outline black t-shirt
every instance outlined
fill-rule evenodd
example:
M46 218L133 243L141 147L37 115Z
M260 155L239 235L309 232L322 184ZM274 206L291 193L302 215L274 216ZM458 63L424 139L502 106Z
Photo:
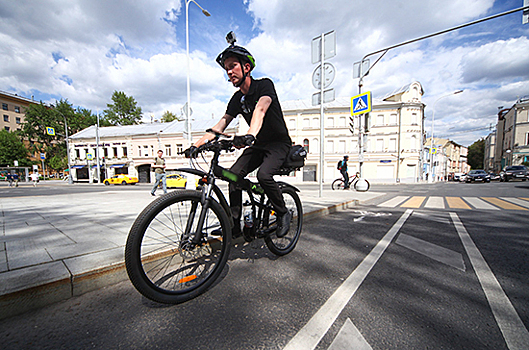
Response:
M278 98L272 81L267 78L256 80L252 78L250 88L248 94L244 95L240 90L235 93L228 104L226 114L236 118L240 113L250 126L253 113L257 103L262 96L266 96L271 97L272 101L264 117L263 124L256 138L255 145L264 145L276 142L282 142L291 144L291 141Z

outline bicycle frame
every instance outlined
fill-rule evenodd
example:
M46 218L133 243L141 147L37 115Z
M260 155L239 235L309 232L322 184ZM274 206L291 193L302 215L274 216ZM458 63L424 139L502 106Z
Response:
M230 227L233 228L234 223L228 203L223 193L216 184L217 179L233 184L235 184L248 194L254 220L251 232L253 237L262 238L267 234L276 230L276 227L269 227L270 223L268 222L271 206L265 204L266 195L263 189L260 185L249 180L241 177L220 166L218 160L223 149L221 145L212 149L214 154L210 164L209 172L206 172L192 168L179 168L174 170L195 175L202 177L199 182L202 186L202 209L200 214L196 232L193 235L192 244L199 244L202 238L202 230L204 219L212 197L210 193L214 193L222 207L228 215L230 222ZM289 187L299 193L299 189L287 183L279 181L278 184L280 188ZM188 226L194 221L196 206L194 206L189 214ZM190 227L186 227L185 235L189 235ZM260 196L259 200L256 200L255 196ZM218 136L213 140L218 141ZM256 214L256 207L258 209Z

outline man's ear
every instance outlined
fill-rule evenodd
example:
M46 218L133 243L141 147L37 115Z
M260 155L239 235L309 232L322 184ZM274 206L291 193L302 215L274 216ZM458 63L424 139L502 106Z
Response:
M251 70L251 64L249 63L245 63L244 65L244 69L246 73L249 73Z

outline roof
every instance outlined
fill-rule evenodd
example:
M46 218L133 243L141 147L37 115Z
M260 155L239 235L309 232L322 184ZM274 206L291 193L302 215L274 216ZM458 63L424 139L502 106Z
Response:
M160 133L169 134L174 134L183 133L185 124L184 121L176 121L165 123L156 122L156 123L132 125L119 126L101 127L99 129L99 137L117 137L130 136L153 135ZM212 127L219 121L212 119L208 120L201 120L193 121L191 125L192 128L192 132L203 132L207 129ZM72 139L96 138L96 126L93 125L71 136Z
M389 98L405 92L407 92L410 90L411 86L419 82L412 82L401 87L386 95L381 99L384 100L385 100ZM420 88L421 86L421 90L420 92L422 96L424 93L424 89L423 89L421 84L419 83Z

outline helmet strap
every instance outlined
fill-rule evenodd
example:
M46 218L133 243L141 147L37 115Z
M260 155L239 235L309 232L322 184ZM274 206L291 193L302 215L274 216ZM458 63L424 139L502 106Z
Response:
M242 69L243 75L243 76L239 83L235 84L235 87L240 88L244 83L248 74L248 73L245 72L244 65L241 59L239 57L239 62Z

